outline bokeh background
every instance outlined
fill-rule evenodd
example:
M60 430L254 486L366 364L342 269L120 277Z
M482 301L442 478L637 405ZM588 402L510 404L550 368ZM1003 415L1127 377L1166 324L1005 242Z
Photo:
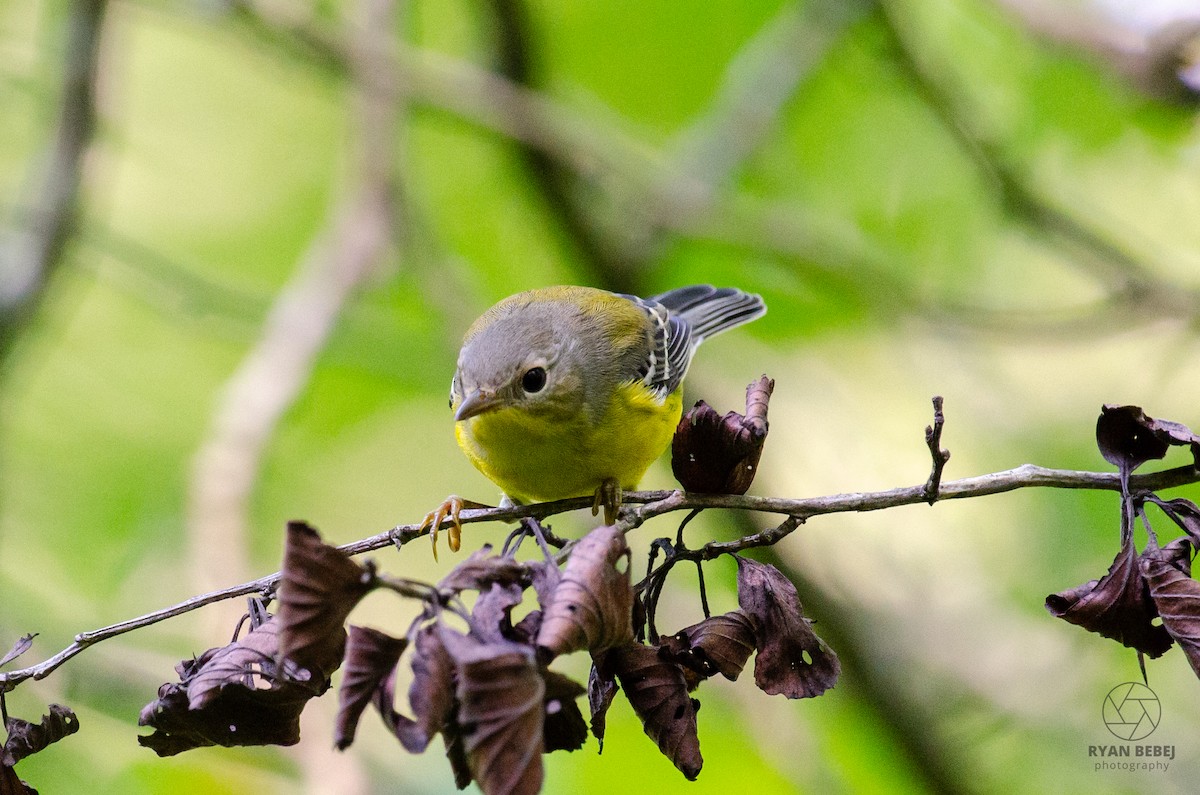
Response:
M1139 403L1152 415L1200 426L1200 125L1200 9L1193 0L1131 4L1107 0L843 0L583 3L542 0L0 0L0 646L27 632L41 633L16 667L42 660L89 630L277 570L284 521L303 517L340 544L416 520L452 491L487 502L498 496L455 449L445 398L461 333L492 302L524 288L571 282L645 294L696 281L736 285L766 297L767 318L704 346L689 378L689 396L732 410L759 373L776 377L771 433L754 493L804 497L921 484L930 468L923 438L934 393L946 396L948 480L1022 465L1108 470L1093 442L1102 403ZM546 792L1058 792L1188 791L1200 770L1200 684L1177 650L1147 666L1164 714L1152 741L1177 747L1167 773L1097 772L1087 746L1112 742L1099 716L1105 693L1140 676L1135 653L1048 616L1044 596L1102 575L1117 549L1118 498L1110 492L1030 491L812 521L761 557L786 567L846 669L836 690L806 703L765 696L751 682L709 682L699 692L703 774L688 784L658 752L622 699L610 713L607 745L549 757ZM331 751L333 693L308 707L302 744L292 749L202 749L162 761L135 743L137 714L179 659L226 642L244 605L234 600L103 643L8 696L8 712L34 720L54 700L77 710L83 731L17 767L43 793L444 793L453 785L439 750L407 756L370 714L348 753ZM419 545L373 555L388 571L433 580L457 559ZM682 626L699 618L694 576L680 568L659 626ZM692 539L733 537L772 520L713 513L692 524ZM403 632L413 608L374 595L353 619ZM708 570L714 609L733 607L733 566L722 560ZM650 538L675 533L669 517L640 529L633 540L639 570ZM502 540L508 528L470 525L465 546ZM587 515L558 518L561 533L586 530ZM664 461L643 485L671 487Z

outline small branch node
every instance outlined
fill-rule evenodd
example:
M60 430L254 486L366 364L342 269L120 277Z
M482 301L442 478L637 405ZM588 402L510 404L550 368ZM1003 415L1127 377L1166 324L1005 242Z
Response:
M933 426L927 426L925 430L925 439L932 458L932 467L930 475L923 489L923 496L926 502L931 505L939 498L940 486L944 468L951 455L950 451L940 447L942 431L945 421L942 396L933 396L932 401L934 412Z

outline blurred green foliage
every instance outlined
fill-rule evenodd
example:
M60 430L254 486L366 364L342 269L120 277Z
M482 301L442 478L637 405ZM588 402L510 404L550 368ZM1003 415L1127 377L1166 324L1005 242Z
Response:
M779 381L758 493L804 496L921 483L929 467L921 436L932 393L947 396L949 479L1030 463L1103 469L1091 432L1101 402L1130 402L1195 427L1197 294L1200 289L1200 136L1194 108L1146 97L1101 62L1045 41L984 0L909 0L884 3L448 2L396 4L390 67L410 101L390 136L391 244L349 297L256 461L238 552L255 575L276 570L284 521L304 517L340 543L416 520L450 492L488 501L497 495L455 449L444 401L461 333L494 300L530 286L582 282L649 293L688 282L735 284L767 298L767 318L705 348L691 373L688 392L726 410L740 403L742 386L765 370ZM50 656L78 633L180 601L237 570L197 571L206 517L193 516L198 460L226 391L298 269L320 253L360 179L364 121L352 65L362 55L359 2L109 2L97 70L98 129L84 161L78 221L61 262L0 365L0 645L30 630L42 633L18 667ZM1027 492L958 504L816 519L773 551L801 577L800 594L849 666L838 688L812 703L783 703L741 681L700 690L704 773L690 785L656 751L623 701L612 711L606 747L549 757L547 791L761 792L1186 791L1200 768L1200 687L1178 653L1148 666L1165 711L1157 741L1178 745L1168 774L1100 774L1086 747L1109 739L1097 715L1105 691L1140 675L1134 654L1049 618L1040 606L1045 595L1102 575L1116 549L1117 501L1110 493ZM82 731L18 768L42 792L295 792L447 792L451 775L435 751L410 759L373 724L341 759L330 761L331 709L313 719L299 749L205 749L162 761L135 745L137 714L179 659L225 642L242 606L230 603L107 642L8 697L9 712L33 719L48 701L64 701L80 712ZM69 23L79 7L64 0L0 0L0 205L7 230L24 229L54 137ZM527 104L478 114L486 99L434 78L447 66L485 75L524 57L533 100L550 102L550 161L537 159L509 134ZM720 101L747 102L800 54L813 57L764 116L720 113ZM430 580L446 570L419 545L375 556L385 567ZM682 578L672 600L681 626L695 617L694 581ZM689 532L727 537L742 531L730 517L704 518ZM525 22L520 52L501 52L502 20ZM379 602L363 619L399 631L394 604ZM471 526L465 543L500 542L508 529ZM724 169L689 157L747 149ZM562 517L560 532L583 530L587 517ZM674 527L644 527L634 549ZM728 584L709 583L716 600L732 601ZM671 486L661 465L644 485Z

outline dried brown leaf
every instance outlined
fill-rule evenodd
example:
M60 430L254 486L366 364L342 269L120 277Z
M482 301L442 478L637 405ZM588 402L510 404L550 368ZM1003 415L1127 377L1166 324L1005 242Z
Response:
M1151 624L1158 613L1139 565L1131 534L1127 534L1121 548L1104 577L1047 597L1045 604L1051 614L1155 658L1162 655L1172 644L1171 636L1163 626Z
M1129 406L1105 405L1098 420L1096 432L1099 449L1106 460L1125 471L1131 471L1147 461L1164 458L1170 445L1185 445L1190 447L1195 461L1200 466L1200 439L1188 427L1176 422L1155 419L1146 415L1140 406Z
M836 654L814 632L810 621L806 618L795 587L776 567L738 556L738 598L741 609L753 624L756 643L755 680L758 687L768 694L782 694L789 698L804 698L818 696L835 685L840 674L840 662Z
M1191 564L1194 558L1197 546L1195 542L1186 537L1179 537L1161 548L1162 556L1174 566L1187 575L1191 577Z
M553 671L543 670L542 675L545 683L543 740L545 753L560 750L574 751L581 747L587 739L588 728L576 701L587 690L570 678Z
M511 620L511 610L523 601L523 589L520 585L508 583L493 582L482 590L472 609L472 632L481 640L488 642L499 642L512 639L513 627Z
M472 776L464 748L462 733L457 723L454 685L455 665L442 642L438 623L431 623L419 628L413 640L412 668L414 677L409 690L409 703L415 718L410 718L394 710L395 675L390 675L379 685L374 702L385 723L406 750L412 753L421 753L426 749L434 736L440 733L443 739L446 755L454 775L457 788L462 789L470 784Z
M5 724L7 736L0 759L0 765L11 768L18 762L44 749L51 744L79 730L79 720L70 708L57 704L49 704L49 714L43 716L37 725L19 718L9 717Z
M415 718L409 718L393 710L392 680L387 680L388 689L381 693L381 700L377 703L386 723L406 749L412 753L422 753L436 734L447 731L447 727L451 725L454 706L454 664L443 644L436 624L428 624L419 629L413 641L413 652L411 663L413 678L409 691L409 704ZM454 742L453 730L444 736L448 750Z
M0 795L38 795L38 791L29 786L26 782L22 781L17 774L14 769L10 767L0 766Z
M657 745L662 753L690 780L695 780L703 765L698 739L696 711L699 705L689 695L681 666L660 657L657 648L635 643L609 650L606 658L635 712L641 721L645 732Z
M544 606L542 622L537 637L537 644L545 663L559 655L582 649L598 652L630 641L633 636L631 617L633 595L629 572L629 550L622 532L614 526L602 526L592 531L578 542L571 554L549 604Z
M469 786L473 779L473 774L465 748L465 743L462 731L457 722L457 707L452 712L442 730L445 754L453 772L456 788L461 790Z
M697 675L696 683L717 673L732 681L738 677L750 655L756 649L756 640L752 621L739 609L725 614L710 617L671 636L664 636L660 641L660 646L667 657ZM695 689L689 676L689 684Z
M1152 502L1160 507L1166 515L1182 529L1191 540L1193 546L1200 546L1200 507L1191 501L1183 498L1171 500L1163 500L1152 494L1147 494L1146 500Z
M532 610L513 626L507 637L513 641L531 646L535 645L536 638L542 621L542 610Z
M208 650L198 658L183 661L177 667L181 682L164 684L159 689L157 698L142 710L138 724L156 729L153 734L137 738L140 744L153 750L160 756L169 756L201 746L292 745L299 741L299 716L308 700L323 693L330 685L329 676L288 664L278 667L278 624L274 617L255 628L243 638L224 647Z
M1150 595L1162 620L1164 628L1183 650L1194 672L1200 677L1200 583L1190 577L1190 562L1190 546L1184 538L1186 550L1181 553L1179 547L1172 549L1170 545L1160 550L1152 541L1140 557L1140 568L1147 581Z
M186 679L190 708L196 710L204 708L228 686L238 686L250 690L259 690L280 685L297 685L313 696L323 693L330 686L330 676L321 671L312 671L287 661L281 666L277 665L278 651L282 629L276 616L265 621L239 640L215 650Z
M304 667L330 675L340 664L345 642L344 621L355 606L374 586L374 572L360 566L341 550L322 542L317 532L304 522L289 521L279 591L279 607L277 619L281 628L280 655Z
M681 418L672 441L672 470L677 480L689 492L744 494L753 481L768 432L767 409L774 381L764 376L747 387L747 406L745 415L730 411L722 417L704 401L700 401Z
M485 544L447 574L439 583L439 589L457 592L470 589L484 592L494 583L505 585L519 584L524 585L529 583L529 574L524 564L511 557L492 554L492 545Z
M397 664L407 645L407 639L394 637L372 628L351 625L349 629L342 682L339 691L339 706L335 729L335 745L340 751L352 745L360 718L367 705L374 700L378 704L384 703L380 690L385 689L387 702L383 705L390 709L392 688L386 684L394 675Z
M543 712L545 685L531 649L511 642L485 643L442 626L438 633L455 664L456 696L458 704L457 722L472 775L485 794L532 795L540 790L543 779Z

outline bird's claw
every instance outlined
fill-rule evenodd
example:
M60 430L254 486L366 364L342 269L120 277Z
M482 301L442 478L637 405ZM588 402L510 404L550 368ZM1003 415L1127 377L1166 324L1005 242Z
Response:
M437 560L437 538L440 527L448 522L448 544L452 552L457 552L461 546L461 537L462 525L460 519L460 513L465 506L464 500L457 495L450 495L436 508L425 516L420 526L421 531L429 527L434 559Z
M596 517L600 508L604 507L605 524L612 525L617 519L618 513L622 500L622 489L618 481L613 478L606 478L595 491L591 514Z

